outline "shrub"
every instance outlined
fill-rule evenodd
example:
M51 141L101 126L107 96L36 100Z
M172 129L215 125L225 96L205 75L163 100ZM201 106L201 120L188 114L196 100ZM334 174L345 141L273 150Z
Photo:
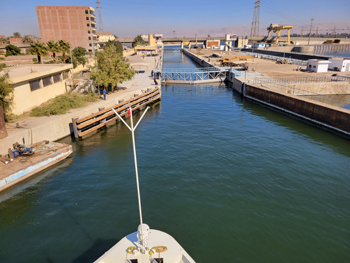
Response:
M35 108L31 111L30 116L35 116L35 117L55 115L66 114L69 109L78 108L86 105L87 102L92 102L96 101L100 99L95 93L82 94L72 93L68 93L66 94L60 95L39 106Z
M5 58L4 57L0 57L0 60L5 60Z
M37 63L38 62L37 58L34 58L32 59L34 63Z

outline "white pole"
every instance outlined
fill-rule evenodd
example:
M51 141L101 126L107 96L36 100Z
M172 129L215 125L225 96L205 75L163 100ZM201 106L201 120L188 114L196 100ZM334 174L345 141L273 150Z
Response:
M142 215L141 202L139 185L138 172L137 160L135 143L134 132L133 123L132 110L130 106L129 108L130 112L131 124L132 138L133 144L134 160L135 166L136 180L138 196L139 209L141 228L141 234L142 246L144 249L144 245L143 226L143 222ZM143 253L145 252L143 251L142 251Z
M132 112L131 106L129 107L130 113L131 122L131 126L130 128L127 124L116 111L112 108L112 109L115 113L123 122L129 129L132 133L133 150L134 156L135 170L136 176L136 180L138 197L139 211L141 227L141 234L142 248L143 248L141 252L144 253L145 253L144 247L145 248L144 244L143 227L142 211L141 206L141 201L139 185L138 172L137 160L136 151L135 141L134 134L134 130L135 130L145 114L149 108L148 106L145 111L136 125L134 129L133 123Z

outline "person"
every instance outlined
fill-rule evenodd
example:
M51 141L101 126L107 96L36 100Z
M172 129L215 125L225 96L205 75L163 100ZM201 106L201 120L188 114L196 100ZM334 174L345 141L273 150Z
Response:
M151 76L153 77L154 73L153 69L151 72Z
M155 73L153 73L153 77L155 85L158 85L157 80L156 82L157 74Z
M106 88L104 88L103 92L104 100L106 100Z

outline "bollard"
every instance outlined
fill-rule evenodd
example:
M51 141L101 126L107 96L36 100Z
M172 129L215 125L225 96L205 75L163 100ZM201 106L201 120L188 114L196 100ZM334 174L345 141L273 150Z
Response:
M72 123L74 135L75 138L78 138L79 136L80 130L79 132L77 128L77 124L76 121L80 118L76 117L74 118L72 118Z

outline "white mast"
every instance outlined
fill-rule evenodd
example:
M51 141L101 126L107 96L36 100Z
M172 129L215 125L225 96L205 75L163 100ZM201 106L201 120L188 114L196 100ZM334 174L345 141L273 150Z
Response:
M135 143L134 132L136 129L141 120L149 108L150 107L147 107L137 124L133 128L133 123L132 110L131 105L128 110L129 111L129 115L131 119L131 127L127 124L121 116L112 108L112 109L115 113L123 122L128 128L131 131L132 135L133 148L134 158L135 167L136 179L138 198L139 210L141 229L141 239L142 243L141 245L142 249L141 253L145 253L145 246L143 232L143 221L142 216L141 201L139 185L138 170L137 162L136 149Z

